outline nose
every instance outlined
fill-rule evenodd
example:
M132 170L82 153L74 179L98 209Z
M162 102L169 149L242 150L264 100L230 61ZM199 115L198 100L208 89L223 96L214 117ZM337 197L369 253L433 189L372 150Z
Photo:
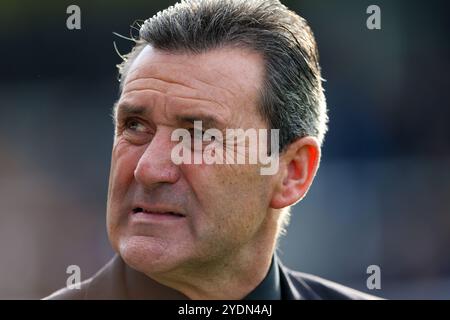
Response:
M177 182L180 177L179 167L172 162L171 155L172 145L173 143L170 139L170 131L162 129L157 131L151 142L150 142L138 161L136 168L134 172L134 176L137 182L148 188L161 183L168 183L172 184Z

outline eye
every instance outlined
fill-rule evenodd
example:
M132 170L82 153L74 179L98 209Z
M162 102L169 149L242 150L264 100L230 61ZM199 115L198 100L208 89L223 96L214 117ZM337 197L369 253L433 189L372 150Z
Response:
M120 122L120 125L116 134L123 137L129 142L133 144L140 145L147 143L151 141L152 135L152 131L148 123L142 120L135 118L127 118Z
M132 131L133 132L142 133L146 132L146 127L142 123L135 119L130 119L126 121L125 126L126 130Z

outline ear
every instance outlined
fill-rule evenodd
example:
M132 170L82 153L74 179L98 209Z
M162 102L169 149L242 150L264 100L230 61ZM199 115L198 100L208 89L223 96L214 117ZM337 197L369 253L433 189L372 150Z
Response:
M279 175L270 204L271 208L280 209L294 204L302 199L306 194L313 181L319 165L321 153L319 143L315 137L308 136L299 139L290 144L284 152L280 156L280 166Z

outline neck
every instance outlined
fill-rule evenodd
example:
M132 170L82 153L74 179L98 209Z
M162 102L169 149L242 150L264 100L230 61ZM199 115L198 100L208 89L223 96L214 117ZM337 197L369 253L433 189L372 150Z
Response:
M201 267L195 268L186 268L162 275L148 275L154 280L166 286L173 288L193 300L236 300L243 299L263 281L269 271L275 246L276 230L273 230L268 238L267 231L261 233L267 235L257 237L243 248L234 253L222 258L218 261L203 263Z

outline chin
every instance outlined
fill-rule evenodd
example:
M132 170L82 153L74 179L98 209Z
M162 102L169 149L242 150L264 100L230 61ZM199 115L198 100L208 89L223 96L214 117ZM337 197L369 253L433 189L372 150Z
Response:
M167 251L168 243L160 239L146 236L129 236L119 240L118 252L127 265L138 271L148 274L155 273L163 273L172 269L175 263L171 262L170 256L168 255L169 249Z

